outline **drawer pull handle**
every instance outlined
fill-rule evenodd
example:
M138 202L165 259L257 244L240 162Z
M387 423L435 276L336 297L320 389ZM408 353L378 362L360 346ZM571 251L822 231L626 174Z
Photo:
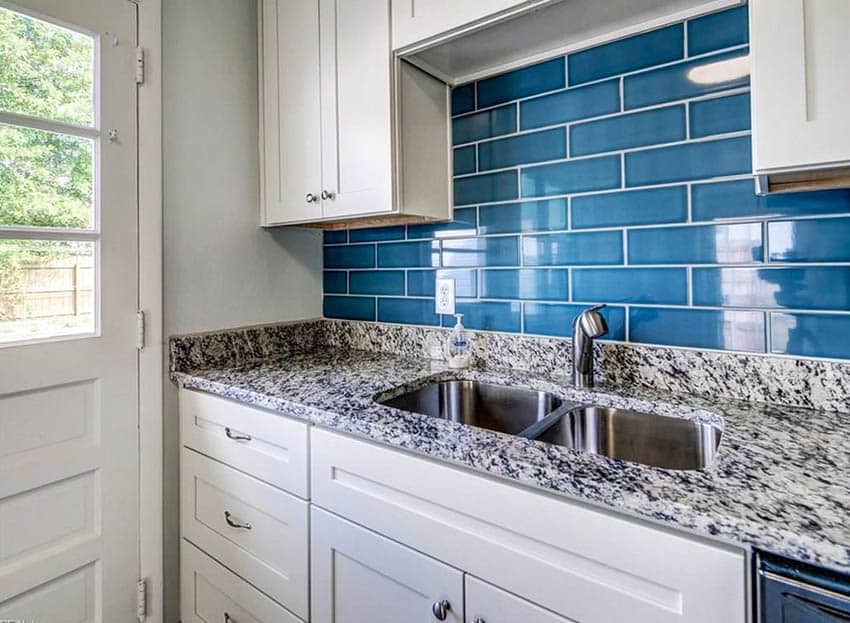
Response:
M447 619L448 613L451 609L450 602L445 600L435 602L432 606L432 612L434 616L437 620L443 621Z
M224 512L226 523L231 527L240 529L251 530L253 525L247 522L241 522L237 520L233 519L232 514L228 511Z
M243 441L245 442L252 441L252 436L236 433L234 433L228 426L225 429L226 436L230 439L237 441Z

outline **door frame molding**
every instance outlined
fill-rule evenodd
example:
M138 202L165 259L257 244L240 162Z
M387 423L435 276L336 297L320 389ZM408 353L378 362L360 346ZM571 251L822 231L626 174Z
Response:
M139 281L138 306L145 314L145 347L139 353L139 566L139 576L147 583L147 621L163 623L163 571L164 567L163 532L163 382L167 351L164 347L163 318L162 173L162 0L132 0L138 5L138 43L144 50L145 73L144 82L138 89L138 217Z

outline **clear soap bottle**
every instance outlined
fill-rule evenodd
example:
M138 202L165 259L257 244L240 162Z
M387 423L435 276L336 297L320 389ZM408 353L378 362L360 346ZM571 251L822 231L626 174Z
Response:
M472 350L470 342L462 322L463 314L458 313L454 315L457 321L446 342L445 349L446 359L449 367L456 369L465 368L470 365L472 357Z

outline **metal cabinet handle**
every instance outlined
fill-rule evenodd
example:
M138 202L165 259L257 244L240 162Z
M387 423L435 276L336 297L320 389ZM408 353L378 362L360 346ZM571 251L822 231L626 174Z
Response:
M442 600L433 603L432 608L432 613L437 620L443 621L447 619L448 613L451 609L450 602L446 600Z
M228 612L224 612L224 623L237 623L236 619L233 618Z
M227 437L232 440L239 441L252 441L252 436L236 433L234 433L229 427L225 427L225 432Z
M323 190L321 194L321 198L324 200L334 199L336 195L332 192L325 190Z
M485 619L479 617L474 620L474 623L486 623Z
M317 201L317 196L312 193L307 193L305 199L307 203L313 203Z
M253 525L247 522L241 522L237 520L233 519L232 515L229 511L225 511L224 514L226 522L231 527L240 529L251 530Z

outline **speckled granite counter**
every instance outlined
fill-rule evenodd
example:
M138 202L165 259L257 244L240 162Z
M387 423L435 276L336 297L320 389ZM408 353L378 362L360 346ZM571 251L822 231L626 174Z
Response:
M457 374L425 361L384 353L319 349L314 352L288 354L229 367L222 358L207 369L172 371L173 379L187 387L217 394L386 444L706 536L761 549L847 572L850 566L850 415L790 407L759 406L725 399L720 406L704 399L676 397L645 389L578 391L557 378L544 379L540 374L469 371ZM613 460L400 411L375 404L374 396L400 388L412 388L434 378L473 378L501 384L516 384L554 392L568 399L718 422L724 429L718 460L703 472L668 471Z

